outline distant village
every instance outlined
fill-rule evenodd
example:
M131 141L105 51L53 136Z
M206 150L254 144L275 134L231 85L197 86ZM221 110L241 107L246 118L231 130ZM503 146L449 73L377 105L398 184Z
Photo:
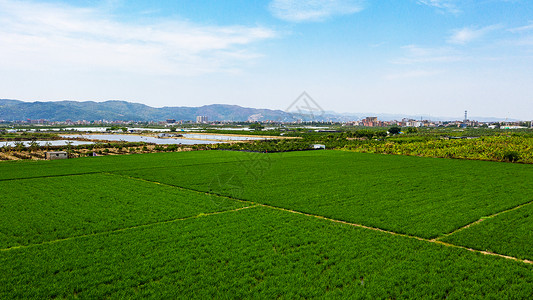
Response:
M195 120L182 120L168 119L164 121L153 121L147 122L116 120L112 121L108 120L96 120L94 121L80 120L51 121L43 119L31 119L11 121L0 120L0 124L11 126L21 125L46 126L111 126L130 125L157 126L172 127L182 125L211 125L215 126L232 125L242 125L258 123L273 125L335 125L361 127L388 127L392 126L407 127L427 127L431 128L440 127L457 127L461 128L472 127L476 128L483 127L487 128L514 129L519 129L532 128L532 121L492 122L483 122L467 119L465 114L465 120L443 121L435 121L424 119L417 120L409 118L404 118L400 121L396 120L390 121L379 120L378 117L369 117L359 120L340 122L331 121L327 122L305 121L301 119L289 122L281 122L272 120L258 121L256 116L245 121L240 122L230 121L209 121L208 116L197 116Z

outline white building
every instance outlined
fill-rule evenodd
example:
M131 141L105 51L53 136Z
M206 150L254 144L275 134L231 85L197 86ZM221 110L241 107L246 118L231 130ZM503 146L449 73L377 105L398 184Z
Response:
M51 152L45 152L45 159L50 160L67 159L68 159L68 155L67 152L63 151L53 151Z
M196 123L207 123L208 121L208 117L206 116L197 116L196 119Z

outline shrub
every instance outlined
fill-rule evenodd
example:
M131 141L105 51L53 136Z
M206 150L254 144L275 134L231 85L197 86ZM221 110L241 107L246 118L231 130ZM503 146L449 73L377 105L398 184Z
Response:
M520 158L520 153L516 151L506 151L503 156L504 160L511 162L515 162L519 160Z

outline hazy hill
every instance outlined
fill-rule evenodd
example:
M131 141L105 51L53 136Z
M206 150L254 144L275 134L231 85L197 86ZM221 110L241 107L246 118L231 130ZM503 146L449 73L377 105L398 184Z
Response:
M290 119L292 115L280 110L259 109L242 107L235 105L227 105L219 104L196 107L170 107L156 108L141 104L122 101L108 101L102 102L86 101L82 102L72 101L40 102L27 102L12 100L0 99L0 119L10 121L32 119L44 119L52 121L77 120L106 120L159 121L168 119L185 120L196 120L196 116L201 115L208 116L209 120L234 121L246 121L251 116L255 116L260 120L283 120Z
M51 121L80 120L106 120L113 121L117 120L130 121L162 121L168 119L195 121L197 115L208 116L209 121L246 121L251 119L258 121L272 120L279 121L294 121L301 118L305 121L312 119L297 114L293 114L280 110L260 109L243 107L235 105L216 104L197 107L170 107L156 108L141 104L114 100L102 102L86 101L82 102L74 101L34 102L25 102L16 100L0 99L0 120L10 121L32 119L43 119ZM319 116L315 115L312 120L319 121L354 121L370 116L375 116L384 121L393 120L399 120L403 118L422 119L428 119L436 121L455 120L460 120L460 117L434 117L411 115L372 113L345 113L325 112ZM480 117L472 117L472 119L480 121L506 121L502 118Z

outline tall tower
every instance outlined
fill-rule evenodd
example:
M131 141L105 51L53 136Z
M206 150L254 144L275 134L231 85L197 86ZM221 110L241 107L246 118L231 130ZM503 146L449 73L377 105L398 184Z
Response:
M467 110L465 110L464 118L464 122L465 124L468 120L467 114Z

